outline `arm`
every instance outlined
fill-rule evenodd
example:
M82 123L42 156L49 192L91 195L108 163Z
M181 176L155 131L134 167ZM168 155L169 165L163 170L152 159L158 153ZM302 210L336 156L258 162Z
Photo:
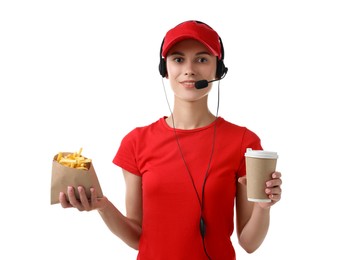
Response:
M270 207L280 200L281 194L281 181L280 179L281 175L278 171L272 174L272 179L267 182L267 187L266 191L273 202L267 203L255 203L247 201L246 184L246 177L239 178L237 185L236 212L237 231L239 243L248 253L251 253L258 249L263 242L269 229L270 215Z
M88 200L84 189L81 185L78 189L80 196L80 200L76 199L73 187L69 187L67 193L68 191L69 202L68 202L64 193L60 193L60 202L63 208L75 207L80 211L86 211L97 210L105 223L113 234L117 236L133 249L138 249L142 223L142 204L141 181L141 177L137 176L126 171L124 171L124 176L126 184L126 207L127 215L125 216L104 196L103 198L97 198L95 190L91 187L91 199Z
M111 203L108 203L106 208L98 210L105 223L113 233L121 239L127 244L131 247L137 250L139 246L139 241L142 228L142 192L141 177L123 170L126 187L126 216L122 215Z

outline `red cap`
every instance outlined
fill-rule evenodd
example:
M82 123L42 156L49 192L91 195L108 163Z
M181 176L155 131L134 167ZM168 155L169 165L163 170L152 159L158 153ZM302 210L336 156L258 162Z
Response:
M206 46L212 54L220 59L222 58L220 39L218 34L212 28L205 24L201 22L191 20L193 21L187 21L182 23L171 29L167 32L163 43L161 56L165 58L169 50L172 46L180 41L187 39L194 39L200 42Z

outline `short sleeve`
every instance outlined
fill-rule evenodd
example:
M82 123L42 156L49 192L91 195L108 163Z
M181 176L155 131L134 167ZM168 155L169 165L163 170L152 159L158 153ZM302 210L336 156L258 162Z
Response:
M134 130L128 133L122 140L118 150L113 160L114 164L131 173L141 176L137 163L137 137L138 137L136 128Z
M241 159L240 166L238 172L238 177L241 177L246 175L245 153L248 147L254 150L263 150L260 139L255 133L250 130L246 128L244 133L243 134L241 146Z

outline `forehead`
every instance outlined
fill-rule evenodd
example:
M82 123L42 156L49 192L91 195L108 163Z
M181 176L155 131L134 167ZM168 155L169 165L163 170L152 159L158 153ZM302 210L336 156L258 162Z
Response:
M169 51L168 50L167 56L177 52L184 53L190 52L199 53L204 53L212 55L211 54L211 53L207 47L205 45L198 41L193 39L187 39L180 41L172 46Z

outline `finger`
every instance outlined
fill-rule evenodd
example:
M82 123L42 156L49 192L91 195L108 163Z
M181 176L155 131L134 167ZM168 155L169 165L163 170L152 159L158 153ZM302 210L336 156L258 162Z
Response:
M70 204L74 207L81 211L83 210L83 207L79 200L77 199L75 195L75 191L73 187L69 186L67 189L69 201Z
M246 185L247 183L246 176L242 176L244 177L239 177L238 180L239 183Z
M272 175L272 178L275 179L281 178L282 175L281 172L276 172L278 171L274 172Z
M91 196L91 206L94 208L96 206L97 202L97 194L95 189L94 188L90 188Z
M71 205L70 204L67 200L66 195L64 192L60 192L59 196L59 200L61 205L63 208L68 208L73 206Z
M281 195L279 194L270 194L269 197L272 201L276 202L280 200L281 199Z
M280 187L276 187L272 188L269 188L265 189L266 194L272 195L271 194L275 195L279 195L283 192L282 191Z
M276 187L278 188L269 188L265 190L266 193L271 200L277 202L275 201L279 201L281 199L281 195L282 191L281 191L280 187Z
M78 190L80 197L80 202L81 202L84 209L84 210L88 211L91 210L90 204L85 191L84 187L80 186L79 185Z
M282 180L280 179L273 179L266 182L266 184L267 187L274 187L281 186L282 184Z

